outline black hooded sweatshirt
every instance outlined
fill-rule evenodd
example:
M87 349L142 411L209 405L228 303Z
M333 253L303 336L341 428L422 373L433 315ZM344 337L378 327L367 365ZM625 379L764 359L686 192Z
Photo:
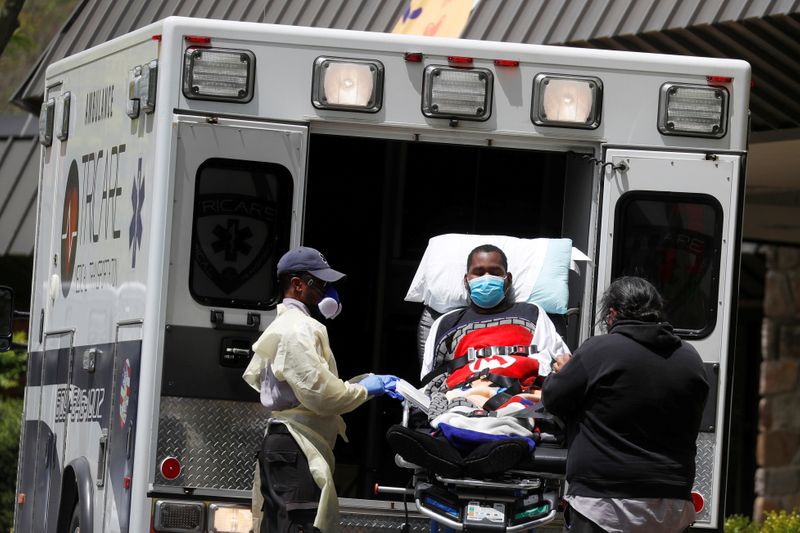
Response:
M548 376L543 385L542 400L546 408L567 423L569 449L566 469L570 495L619 498L673 498L689 500L695 474L696 441L709 388L702 361L696 350L673 334L670 324L632 321L617 321L607 334L588 339L559 373Z

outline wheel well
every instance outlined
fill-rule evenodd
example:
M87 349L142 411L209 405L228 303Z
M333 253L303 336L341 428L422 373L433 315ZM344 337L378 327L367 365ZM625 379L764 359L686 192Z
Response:
M78 502L79 497L78 492L77 481L74 469L69 465L63 473L61 489L61 493L56 531L60 533L68 531L73 511Z

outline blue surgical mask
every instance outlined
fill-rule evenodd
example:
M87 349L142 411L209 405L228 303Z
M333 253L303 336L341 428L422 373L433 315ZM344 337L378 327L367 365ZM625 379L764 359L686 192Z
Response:
M502 302L505 296L505 277L501 277L488 274L469 281L470 295L470 299L478 306L485 309L493 308Z

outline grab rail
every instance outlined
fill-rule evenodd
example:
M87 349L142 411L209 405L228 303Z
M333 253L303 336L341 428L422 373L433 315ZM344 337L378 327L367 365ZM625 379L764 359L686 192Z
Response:
M417 509L420 513L445 526L453 529L457 531L464 531L464 526L462 523L446 517L424 506L418 497L415 501ZM506 533L515 533L524 531L544 525L553 521L558 511L554 506L547 515L538 519L506 527Z

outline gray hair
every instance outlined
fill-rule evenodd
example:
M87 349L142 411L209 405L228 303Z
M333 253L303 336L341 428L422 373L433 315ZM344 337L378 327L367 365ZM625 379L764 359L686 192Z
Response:
M603 329L607 327L611 309L616 311L616 320L633 320L647 322L660 322L664 320L664 305L663 298L655 287L648 281L641 277L625 276L619 278L612 282L603 295L601 300L598 321Z

